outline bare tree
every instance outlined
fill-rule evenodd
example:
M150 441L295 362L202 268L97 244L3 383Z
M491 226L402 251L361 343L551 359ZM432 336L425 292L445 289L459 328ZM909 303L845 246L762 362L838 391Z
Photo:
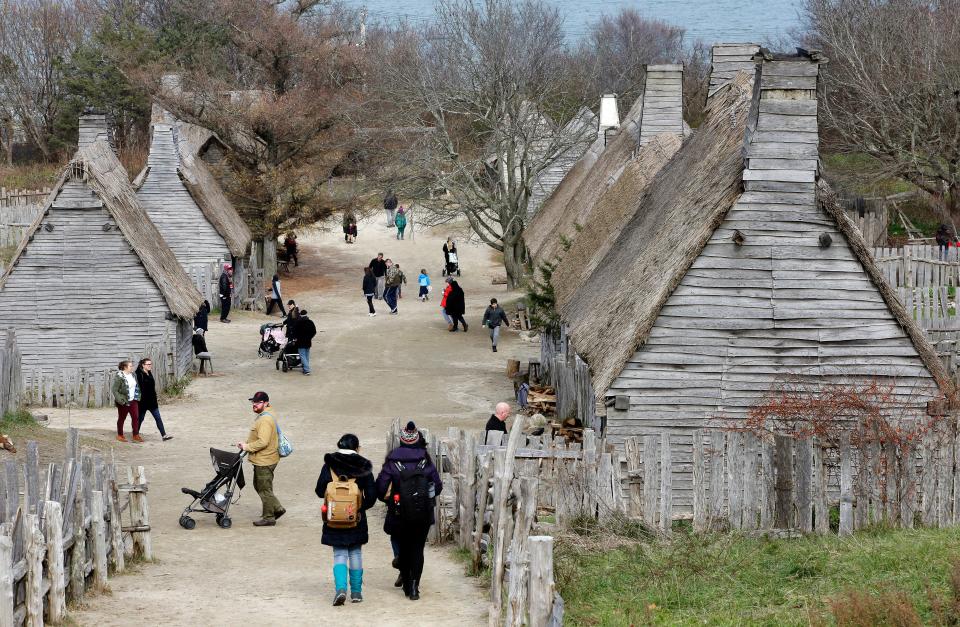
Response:
M807 0L805 7L810 45L821 48L830 60L823 70L824 95L821 111L830 128L831 147L840 152L867 154L877 161L876 177L902 177L930 195L949 216L960 219L960 44L960 2L927 0Z
M71 55L82 39L84 32L82 20L73 3L54 0L0 0L0 94L4 95L6 108L13 114L29 139L41 152L49 160L54 152L50 139L55 135L55 124L64 102L62 95L62 72Z
M399 35L381 48L373 81L387 103L386 123L406 127L426 126L431 130L417 134L397 157L392 174L409 186L440 192L419 201L429 212L419 222L437 224L465 216L479 240L502 253L509 287L522 283L526 256L523 236L532 186L538 175L595 129L578 128L576 132L564 133L559 129L564 120L550 120L545 114L562 101L570 108L563 81L565 56L561 19L556 10L537 0L443 0L438 4L436 24Z

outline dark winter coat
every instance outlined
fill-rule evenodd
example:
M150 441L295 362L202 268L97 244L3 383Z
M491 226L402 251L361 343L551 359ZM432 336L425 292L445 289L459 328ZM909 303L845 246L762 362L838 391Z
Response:
M498 305L497 307L489 306L486 309L483 317L482 324L493 328L498 327L502 324L509 326L508 318L503 308Z
M208 352L204 336L195 333L192 337L192 344L195 356L201 353Z
M383 204L385 210L392 211L396 209L398 205L398 200L397 196L393 194L390 194L385 197Z
M314 322L302 313L299 318L292 324L291 331L292 339L295 340L297 348L311 348L312 344L312 340L315 336L317 332Z
M485 427L485 432L494 431L500 431L506 433L507 431L506 425L505 421L500 420L495 414L492 414L488 420Z
M447 244L445 242L443 245L443 251L444 255L445 263L449 263L449 254L452 253L457 254L457 249L455 244L451 247L448 248Z
M221 298L226 298L231 297L232 289L229 276L226 272L222 272L219 278L218 287L219 294Z
M208 316L211 310L210 301L204 300L198 312L194 318L194 328L201 328L206 332L208 329Z
M401 530L398 514L392 506L392 485L399 484L400 472L397 463L401 464L406 468L419 464L424 458L428 458L428 453L421 439L419 443L412 445L402 444L388 454L376 481L377 497L387 502L388 509L383 528L384 532L391 535ZM423 469L428 480L434 484L435 496L439 496L442 491L442 483L440 475L432 461L428 461ZM430 523L434 524L435 520L433 511L430 513Z
M377 496L371 462L358 454L351 454L338 451L324 455L324 465L320 473L315 490L317 496L323 500L328 485L332 479L332 473L350 478L355 478L362 494L361 514L357 526L347 529L331 528L324 522L321 542L325 545L337 547L346 547L365 544L368 542L368 528L366 511L376 503Z
M137 368L135 374L138 386L140 388L141 396L139 403L139 410L143 412L153 409L158 409L158 398L156 388L155 380L152 374L147 372L141 368Z
M463 315L465 312L465 295L462 289L456 281L450 283L451 290L446 299L445 309L448 315L452 316Z
M381 277L385 275L387 268L385 260L375 258L371 261L369 265L375 277Z
M375 294L377 281L375 277L371 274L365 274L363 279L362 286L362 290L365 295L370 295Z

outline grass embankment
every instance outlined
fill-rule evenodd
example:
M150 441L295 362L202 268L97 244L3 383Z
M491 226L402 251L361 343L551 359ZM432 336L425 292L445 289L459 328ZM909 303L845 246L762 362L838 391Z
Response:
M17 165L12 167L0 166L0 186L8 189L39 189L50 187L55 183L63 168L63 164L53 163L33 163L29 164Z
M38 449L41 465L51 462L62 462L66 451L66 431L61 429L52 429L36 422L30 412L24 408L15 412L6 413L0 421L0 432L9 436L14 442L18 452L14 456L6 451L0 451L0 461L10 459L24 460L26 455L26 442L31 440L38 441ZM112 442L80 435L81 447L96 449L107 453L113 446Z
M696 535L680 530L671 542L624 539L618 542L597 528L589 533L603 537L598 547L589 535L572 536L558 542L555 552L555 577L566 607L566 623L581 625L701 624L722 625L881 625L960 624L957 594L960 590L960 529L868 530L846 539L835 536L779 540L747 538L730 534Z

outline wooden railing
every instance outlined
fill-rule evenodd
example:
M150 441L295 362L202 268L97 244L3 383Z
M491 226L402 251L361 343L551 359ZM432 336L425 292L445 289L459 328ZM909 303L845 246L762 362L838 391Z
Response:
M45 476L41 476L37 442L27 442L27 461L21 468L13 461L6 462L4 475L0 476L0 625L43 625L45 621L56 624L64 622L67 602L82 603L86 595L105 591L110 572L123 573L130 558L152 559L152 545L146 493L148 488L143 467L127 468L120 478L114 464L105 462L100 455L81 452L77 429L69 429L67 436L67 456L63 464L49 464ZM22 500L19 479L22 473L24 480Z

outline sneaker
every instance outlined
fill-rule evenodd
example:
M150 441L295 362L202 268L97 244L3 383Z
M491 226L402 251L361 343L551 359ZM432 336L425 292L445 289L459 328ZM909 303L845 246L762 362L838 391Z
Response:
M498 352L497 347L498 346L494 346L496 345L492 346L492 352Z
M346 601L347 595L346 591L342 590L338 590L335 594L335 597L333 602L333 606L340 606L344 605L345 601Z
M399 314L397 309L393 309L390 313L393 315Z
M117 435L116 437L117 441L122 442L127 442L127 439L122 435Z
M170 435L165 435L161 437L163 441L168 441L172 439L173 439L174 436Z
M134 434L131 438L133 442L143 443L144 441L140 435L138 434Z
M306 376L310 376L311 372L303 372L303 375Z
M363 600L361 591L351 591L350 596L352 603L359 603Z
M276 526L276 519L261 519L259 520L253 521L253 525L258 527L271 526Z
M368 317L373 317L377 314L373 313L368 313Z

